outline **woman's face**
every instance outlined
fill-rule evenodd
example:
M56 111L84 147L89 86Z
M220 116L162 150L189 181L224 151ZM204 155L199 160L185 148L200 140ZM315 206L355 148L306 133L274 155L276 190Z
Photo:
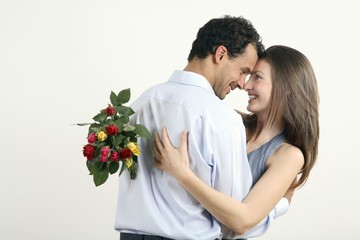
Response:
M271 97L272 85L270 64L264 59L259 59L249 79L245 84L244 89L248 94L249 98L247 110L255 114L259 115L263 113L266 114L268 113L268 109Z

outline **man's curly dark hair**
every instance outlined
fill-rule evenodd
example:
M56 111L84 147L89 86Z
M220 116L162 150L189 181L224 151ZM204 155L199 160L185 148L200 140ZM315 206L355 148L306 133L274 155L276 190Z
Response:
M239 55L243 54L248 44L254 44L259 56L263 55L264 49L261 38L260 36L250 21L241 17L235 17L226 15L221 18L212 19L199 29L197 36L192 45L192 47L187 60L191 61L195 56L201 59L205 58L210 54L214 54L218 46L222 45L226 47L230 58L234 58Z

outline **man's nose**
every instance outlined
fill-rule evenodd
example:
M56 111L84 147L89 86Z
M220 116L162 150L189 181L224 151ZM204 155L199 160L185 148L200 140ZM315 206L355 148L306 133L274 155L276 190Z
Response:
M242 84L241 86L239 81L235 82L233 82L229 85L231 85L231 89L234 90L237 88L239 88L241 91L242 87Z
M241 91L244 87L245 83L245 78L243 77L241 77L239 81L237 82L237 86Z

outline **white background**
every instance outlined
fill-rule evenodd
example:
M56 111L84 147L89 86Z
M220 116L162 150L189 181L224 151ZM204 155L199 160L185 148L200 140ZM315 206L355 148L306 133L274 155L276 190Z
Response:
M273 0L244 1L226 0L219 1L201 0L164 1L66 0L0 0L0 102L1 106L0 157L1 161L0 186L0 240L13 240L118 239L119 235L113 228L115 216L117 189L117 180L114 174L103 186L96 188L88 174L81 148L86 142L87 127L71 126L75 122L89 122L94 115L108 104L111 90L117 92L125 88L131 88L131 102L147 87L167 80L174 69L182 69L198 29L211 18L227 14L241 16L250 19L261 35L266 47L276 44L284 44L298 49L310 59L317 75L321 99L320 113L321 133L318 161L306 185L296 192L289 212L275 222L271 228L261 239L294 240L311 239L359 239L359 168L359 93L360 19L355 0L299 1ZM239 109L246 109L246 95L239 91L230 95L225 101Z

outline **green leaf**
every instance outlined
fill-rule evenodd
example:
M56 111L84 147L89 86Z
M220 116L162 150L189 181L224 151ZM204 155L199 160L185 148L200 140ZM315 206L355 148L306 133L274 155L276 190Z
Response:
M134 131L135 129L135 127L129 124L127 124L124 129L125 132Z
M92 123L75 123L77 124L73 124L71 125L84 126L89 125Z
M130 107L128 107L127 112L127 116L130 116L136 112Z
M95 127L100 127L102 125L97 123L92 123L90 126L90 128Z
M115 147L119 146L124 139L125 139L125 136L121 135L122 134L117 134L112 140L113 147L114 145Z
M143 137L147 138L151 138L151 135L149 131L144 126L139 124L135 124L134 127L135 127L134 132L140 136Z
M118 128L118 130L120 133L123 129L123 124L124 124L122 120L123 119L118 119L113 122Z
M101 124L95 123L94 123L90 125L89 130L89 135L91 132L96 133L99 131L100 131L101 127Z
M106 141L105 141L98 143L96 146L96 150L100 150L102 147L106 145Z
M114 161L110 163L109 168L109 173L112 174L116 173L118 171L119 167L119 162L116 162Z
M102 122L106 120L107 116L106 114L101 112L102 113L100 113L93 117L93 121L94 120L98 122Z
M92 160L89 161L88 159L86 162L87 169L88 168L90 176L91 175L93 175L93 167Z
M117 106L118 104L117 99L117 95L112 91L111 90L110 99L110 100L113 106Z
M130 107L124 106L120 106L116 108L117 112L124 116L130 116L136 112Z
M103 124L106 125L108 125L113 124L113 120L114 119L110 118L106 120L106 122L105 120Z
M90 173L90 175L94 175L95 173L99 172L100 165L101 165L100 161L98 157L95 158L91 160L86 162L87 167Z
M118 119L124 124L127 124L129 121L129 117L127 116L122 116Z
M101 184L105 183L108 178L109 174L109 172L107 171L100 171L102 172L95 173L93 176L93 180L95 184L96 187L101 185Z
M118 106L119 105L126 103L130 100L130 89L128 88L129 89L125 89L121 91L120 91L117 97Z
M132 179L132 180L136 178L136 164L135 163L128 169L130 174L130 179Z
M136 139L136 135L137 136L134 131L125 131L125 130L122 132L120 133L126 137L133 139L133 138ZM135 140L130 140L133 141Z
M126 165L123 161L122 163L122 166L120 171L119 172L119 176L122 174L125 169L127 169Z

